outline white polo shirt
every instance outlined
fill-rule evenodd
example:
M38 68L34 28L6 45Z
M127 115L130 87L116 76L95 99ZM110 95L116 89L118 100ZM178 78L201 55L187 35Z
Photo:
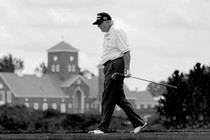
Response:
M101 60L101 64L103 64L110 60L114 60L118 58L123 56L123 53L130 51L127 39L127 37L124 31L121 29L115 26L115 24L113 24L110 29L108 33L106 33L104 37L103 50Z

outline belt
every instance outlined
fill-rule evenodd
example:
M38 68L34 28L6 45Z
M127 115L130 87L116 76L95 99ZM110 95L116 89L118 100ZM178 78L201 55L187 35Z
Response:
M110 60L106 61L103 65L105 66L109 63L113 61L122 59L124 57L119 57L113 60Z

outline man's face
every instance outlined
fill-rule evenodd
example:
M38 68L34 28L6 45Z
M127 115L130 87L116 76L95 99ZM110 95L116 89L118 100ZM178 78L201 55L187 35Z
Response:
M102 32L108 32L108 25L106 21L103 21L102 23L97 26L101 29Z

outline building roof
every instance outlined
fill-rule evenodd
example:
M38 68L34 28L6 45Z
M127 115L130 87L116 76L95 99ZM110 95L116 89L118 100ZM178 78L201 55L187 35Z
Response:
M97 99L99 90L97 89L99 88L98 83L98 77L94 75L91 79L87 79L80 75L75 75L70 78L66 81L65 82L61 82L57 76L53 74L45 74L41 77L37 77L36 75L28 75L18 76L17 74L13 73L2 72L1 71L0 76L17 98L18 97L22 97L53 98L70 98L62 91L61 87L67 87L74 83L77 79L80 79L87 84L90 88L90 93L89 98L93 98ZM124 85L124 89L125 93L127 99L134 99L137 104L141 104L145 103L150 104L157 104L157 101L155 101L152 95L147 91L130 91L126 85Z
M146 104L144 103L151 104L157 104L157 100L156 102L150 92L146 91L129 91L131 90L127 91L124 87L125 91L125 94L127 98L131 98L135 99L136 104L144 104L142 103Z
M50 52L78 52L78 50L70 45L63 41L59 43L46 51Z
M4 73L0 73L0 76L11 90L17 98L18 97L35 97L40 98L38 97L59 98L69 98L62 90L59 86L60 86L60 81L56 75L50 74L46 74L41 77L37 77L36 75L25 75L21 76L21 77L14 73L10 73L2 72Z
M90 89L90 93L89 98L98 98L99 90L99 83L98 85L99 81L98 83L99 78L97 76L93 76L91 79L87 79L91 86Z

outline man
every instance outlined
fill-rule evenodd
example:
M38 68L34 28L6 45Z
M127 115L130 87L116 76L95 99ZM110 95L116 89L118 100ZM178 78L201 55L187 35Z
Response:
M134 109L130 103L129 103L125 97L123 86L124 77L128 79L131 75L130 70L130 50L128 44L126 35L122 29L117 28L117 27L109 14L103 12L98 14L97 15L97 20L92 24L98 26L102 32L105 32L103 47L103 51L101 59L101 63L105 66L103 71L105 76L104 85L104 90L102 96L102 117L101 121L96 130L90 131L87 133L94 134L103 134L107 132L111 119L116 104L125 112L134 128L135 129L131 132L136 134L140 132L147 124L139 115L135 113ZM115 72L124 74L124 76L119 75L114 79L111 77Z

